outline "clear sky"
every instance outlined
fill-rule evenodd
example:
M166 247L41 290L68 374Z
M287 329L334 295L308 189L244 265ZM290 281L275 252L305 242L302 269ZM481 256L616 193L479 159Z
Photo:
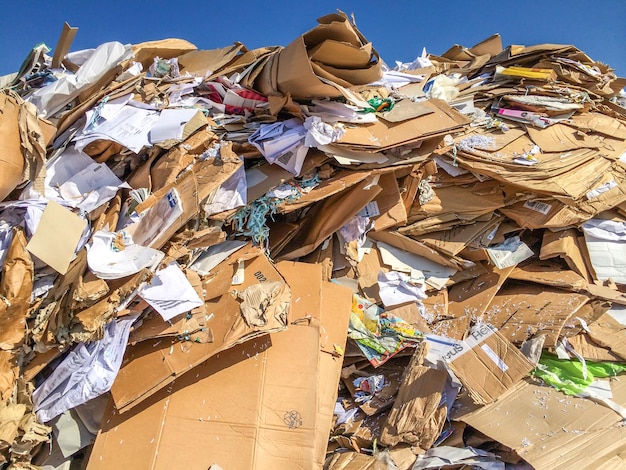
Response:
M390 66L397 60L412 61L425 46L430 53L441 54L454 44L470 47L496 32L501 34L504 46L512 44L532 45L542 43L573 44L594 59L612 66L620 76L626 76L626 0L471 0L427 1L371 0L349 1L309 0L251 1L245 0L199 1L177 0L126 1L116 0L90 1L34 0L19 2L0 1L0 76L17 71L22 61L33 46L42 42L54 49L64 21L79 29L72 47L72 51L93 47L108 41L131 43L174 37L186 39L201 49L214 49L240 41L249 48L287 44L316 25L316 18L340 9L349 14L353 13L358 27Z

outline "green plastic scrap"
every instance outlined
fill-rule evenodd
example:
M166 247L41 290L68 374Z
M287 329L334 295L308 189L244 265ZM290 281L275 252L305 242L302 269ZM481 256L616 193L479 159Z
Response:
M590 385L596 380L594 379L613 377L621 373L626 372L626 364L610 362L603 362L585 361L585 363L575 360L562 360L550 354L543 354L538 365L531 374L539 378L549 385L568 395L579 395Z
M378 97L367 100L370 106L369 108L364 108L358 112L364 113L368 113L383 112L390 111L394 106L394 101L389 98L380 98Z

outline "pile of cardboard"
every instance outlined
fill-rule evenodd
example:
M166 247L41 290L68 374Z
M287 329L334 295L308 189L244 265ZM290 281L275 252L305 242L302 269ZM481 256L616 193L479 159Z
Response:
M133 45L107 43L88 51L69 52L76 29L66 25L51 58L45 45L36 46L17 73L0 78L0 265L0 468L7 468L124 468L244 468L415 469L438 468L623 468L626 451L626 380L620 375L626 368L626 142L625 81L571 45L503 46L497 34L470 48L456 45L440 56L426 54L390 70L345 13L320 17L318 25L285 47L246 48L240 43L217 50L200 50L184 40L170 39Z

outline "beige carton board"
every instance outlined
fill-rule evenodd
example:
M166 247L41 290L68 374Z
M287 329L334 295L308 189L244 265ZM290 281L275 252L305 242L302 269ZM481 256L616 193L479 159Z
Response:
M88 222L51 199L47 204L36 230L26 247L29 252L47 264L61 275L66 273L75 254L76 249L86 226Z
M432 99L423 102L424 109L432 112L414 118L398 122L390 122L380 119L374 123L361 125L357 127L346 128L346 131L342 138L338 140L337 144L362 147L364 150L379 151L399 146L407 143L421 140L457 129L469 123L469 119L459 113L442 100Z
M587 399L565 395L554 389L525 382L521 382L494 403L452 418L464 422L499 442L513 449L536 470L597 469L605 462L622 453L626 447L626 427L619 425L623 418L609 408ZM611 382L614 401L622 406L626 405L626 380L620 378Z
M142 341L127 348L124 361L111 390L112 397L118 410L124 412L164 387L181 375L218 353L242 341L273 331L284 329L286 325L277 319L268 317L268 323L263 327L248 327L240 314L240 305L230 292L210 302L205 302L206 311L214 314L212 319L206 322L212 333L214 341L210 343L179 342L174 338L159 339ZM264 254L245 262L244 270L244 283L235 288L240 291L252 285L264 282L282 282L284 281Z
M554 346L566 322L575 315L590 300L587 295L580 294L536 284L527 283L521 284L511 282L505 284L494 298L483 316L483 320L499 329L501 334L514 343L520 343L531 337L546 334L546 339L544 347Z
M266 469L321 468L332 415L341 360L325 352L329 341L345 341L351 298L351 292L321 282L321 266L291 263L281 266L281 271L291 282L290 287L297 301L292 304L291 323L287 331L257 339L237 346L204 363L130 412L122 415L110 413L96 441L88 469L132 467L138 469L188 468L207 470L213 463L225 468Z
M478 404L487 404L492 402L502 395L531 371L535 366L518 349L496 330L485 324L479 324L472 330L467 338L463 341L461 350L453 349L445 359L448 366L464 386L474 402Z

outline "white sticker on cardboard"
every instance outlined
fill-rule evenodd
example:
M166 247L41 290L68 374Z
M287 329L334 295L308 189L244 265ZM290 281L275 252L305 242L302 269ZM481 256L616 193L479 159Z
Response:
M506 372L508 369L508 367L500 357L486 344L481 344L481 348L498 367L502 372Z
M531 210L542 213L544 215L548 215L548 214L552 208L552 205L538 201L526 201L523 206L525 208L531 209Z

